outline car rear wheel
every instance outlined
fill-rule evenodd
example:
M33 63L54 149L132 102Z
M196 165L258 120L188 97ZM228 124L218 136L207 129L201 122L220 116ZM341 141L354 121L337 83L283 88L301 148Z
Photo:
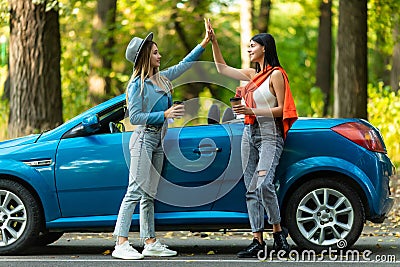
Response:
M0 179L0 255L14 254L22 251L30 245L32 244L39 234L40 222L40 211L36 200L28 190L23 186L15 181Z
M334 249L343 249L352 246L358 239L362 231L364 223L364 209L359 197L355 191L347 184L338 179L322 178L309 181L300 186L289 199L285 218L285 222L289 230L290 235L296 244L303 248L318 251L331 247Z

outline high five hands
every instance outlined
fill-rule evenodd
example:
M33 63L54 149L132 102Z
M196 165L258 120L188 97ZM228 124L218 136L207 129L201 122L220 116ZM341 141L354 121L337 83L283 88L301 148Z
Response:
M211 41L213 41L215 38L214 30L213 30L210 19L208 18L204 18L205 25L206 37L207 38Z

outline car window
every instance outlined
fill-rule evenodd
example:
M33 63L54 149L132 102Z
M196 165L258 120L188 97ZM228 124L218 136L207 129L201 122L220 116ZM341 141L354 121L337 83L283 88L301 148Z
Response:
M184 101L185 107L185 113L184 117L177 119L169 120L168 128L185 127L218 124L225 123L224 115L229 107L222 102L214 99L201 97ZM125 100L99 113L100 128L90 135L107 134L135 131L134 130L138 125L132 125L130 122L126 106L125 105ZM82 133L70 134L68 133L63 137L68 138L88 135L87 133ZM73 128L68 132L73 132ZM80 126L78 124L75 128Z
M225 113L227 109L231 108L222 102L215 99L208 98L202 97L198 97L200 98L191 99L184 101L185 109L185 113L184 117L177 119L169 120L168 128L184 127L197 126L215 124L220 124L226 122L227 120L234 119L232 114L232 118L223 119ZM117 122L123 125L124 125L126 131L133 131L137 126L130 123L129 117L127 111L124 116ZM113 117L112 114L113 111L109 111L100 118L101 121L104 116L104 121L109 116ZM116 122L118 121L114 120L112 121Z
M99 130L95 132L95 134L114 133L122 132L126 131L125 128L124 119L126 116L126 108L123 102L118 104L100 113L99 116L100 125L101 125Z
M69 138L86 136L91 135L106 134L120 132L125 132L125 126L124 121L126 108L123 101L112 106L101 112L97 115L99 119L99 128L92 132L88 132L83 130L81 122L80 123L68 131L63 135L63 138Z
M184 127L206 125L215 124L219 124L223 123L222 116L226 109L229 108L227 105L220 101L215 99L204 97L197 98L184 101L185 109L185 114L183 118L179 119L175 119L170 123L169 127Z

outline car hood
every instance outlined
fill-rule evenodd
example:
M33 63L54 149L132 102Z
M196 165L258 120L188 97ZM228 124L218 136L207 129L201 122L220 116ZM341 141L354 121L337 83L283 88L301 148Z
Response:
M39 135L40 134L32 134L34 135L29 135L27 136L14 139L8 140L1 142L0 143L0 149L5 148L16 146L29 144L33 143L38 139Z

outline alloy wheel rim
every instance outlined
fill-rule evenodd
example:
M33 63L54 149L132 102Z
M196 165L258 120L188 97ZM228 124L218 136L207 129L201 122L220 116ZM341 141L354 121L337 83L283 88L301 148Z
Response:
M18 240L23 233L26 227L27 221L27 213L25 205L19 197L13 193L9 191L5 190L0 190L0 247L8 246Z
M323 246L329 246L337 243L341 240L346 238L353 227L354 221L354 210L348 198L338 191L330 188L319 188L308 193L299 203L296 214L298 228L303 236L310 242L316 245Z

